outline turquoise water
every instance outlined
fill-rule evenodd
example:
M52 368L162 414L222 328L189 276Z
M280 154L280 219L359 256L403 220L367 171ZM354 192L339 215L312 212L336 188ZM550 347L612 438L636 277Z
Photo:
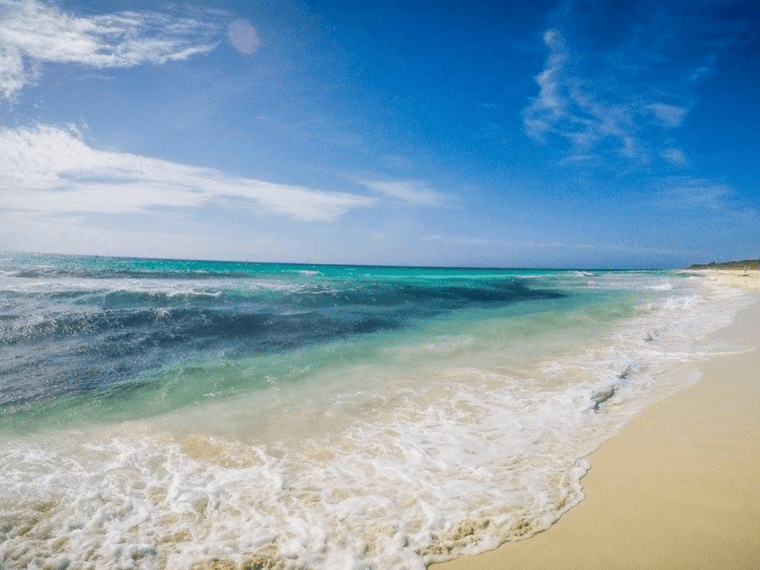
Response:
M0 559L5 567L201 568L222 560L235 565L257 562L296 568L416 568L466 552L477 552L546 528L583 497L580 479L588 466L583 458L649 404L697 380L694 364L727 348L711 345L708 334L729 321L746 300L741 291L711 288L700 279L678 272L520 270L293 265L0 254L0 476L6 484L0 491Z

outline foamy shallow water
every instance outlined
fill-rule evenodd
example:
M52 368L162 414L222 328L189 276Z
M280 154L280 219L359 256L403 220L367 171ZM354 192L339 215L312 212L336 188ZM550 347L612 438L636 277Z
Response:
M28 426L16 414L4 426L0 446L0 558L5 568L201 568L225 564L268 568L418 568L465 553L476 553L545 529L584 497L580 479L589 467L584 458L648 405L698 380L697 362L737 348L711 342L709 333L727 324L748 299L744 293L673 273L588 273L531 277L568 296L537 299L522 305L466 307L414 322L411 326L340 338L283 351L263 352L147 370L131 388L43 409ZM154 413L139 414L149 400ZM201 385L188 396L182 387ZM175 402L161 409L161 397Z

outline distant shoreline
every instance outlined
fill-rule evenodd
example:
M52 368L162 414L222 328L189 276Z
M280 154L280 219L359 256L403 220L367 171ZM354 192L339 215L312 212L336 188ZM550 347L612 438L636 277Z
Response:
M736 269L740 270L745 269L756 270L760 270L760 259L751 259L749 260L744 260L720 262L715 262L715 261L705 264L693 264L686 269Z

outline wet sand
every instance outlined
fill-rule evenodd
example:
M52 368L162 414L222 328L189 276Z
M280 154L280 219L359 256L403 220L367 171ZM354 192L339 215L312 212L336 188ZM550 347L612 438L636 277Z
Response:
M548 530L529 539L504 545L497 550L476 556L464 556L445 564L430 566L436 570L466 570L507 569L533 570L730 569L760 569L760 271L702 271L710 280L756 289L757 302L740 314L732 325L718 332L714 337L754 348L746 353L724 356L701 365L703 375L699 383L648 409L589 457L592 467L583 482L587 498Z

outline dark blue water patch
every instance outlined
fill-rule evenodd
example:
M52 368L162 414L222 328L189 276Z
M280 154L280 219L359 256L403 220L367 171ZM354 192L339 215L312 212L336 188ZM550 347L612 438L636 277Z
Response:
M62 398L84 397L116 389L132 390L129 385L145 375L168 367L197 362L221 362L249 355L285 352L312 345L407 327L419 319L426 319L472 307L498 307L516 303L558 300L566 295L548 288L531 288L528 281L491 270L489 278L475 270L401 270L397 268L320 268L320 272L289 266L95 258L63 258L27 259L26 275L44 275L56 284L46 292L40 287L3 292L3 304L0 310L0 406L20 409ZM130 281L119 282L115 288L94 291L78 286L77 276L128 276ZM172 282L201 274L191 291L183 291ZM144 291L139 285L145 276L170 280ZM232 283L219 281L214 275L246 277ZM52 267L28 267L45 261ZM132 291L129 283L139 284Z
M259 353L287 351L303 346L349 336L398 328L405 323L400 319L353 313L339 317L314 311L282 315L274 313L242 313L225 310L194 309L173 312L170 318L158 319L154 310L114 310L96 314L57 315L55 319L37 324L2 339L3 357L0 361L0 406L37 403L69 394L84 394L125 382L147 371L184 361L230 358Z
M523 279L501 278L502 279L473 280L469 283L453 285L449 279L425 283L400 283L376 281L354 282L355 286L334 287L328 284L304 288L287 296L287 303L297 307L353 306L388 307L416 307L423 311L431 309L435 311L444 311L480 305L506 304L522 301L556 299L566 296L564 293L548 289L531 289Z

